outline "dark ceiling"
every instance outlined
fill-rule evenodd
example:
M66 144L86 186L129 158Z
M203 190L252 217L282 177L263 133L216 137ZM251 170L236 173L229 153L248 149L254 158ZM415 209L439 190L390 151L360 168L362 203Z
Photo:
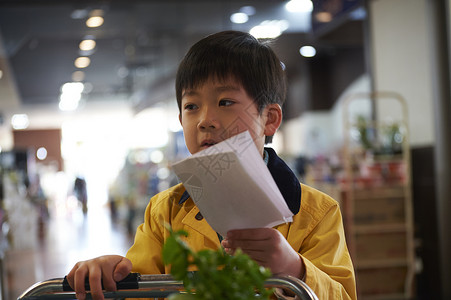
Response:
M190 45L201 37L220 30L233 29L246 31L265 20L275 20L288 19L290 27L280 38L275 46L285 64L296 64L300 58L298 48L307 40L310 29L310 17L305 14L287 13L284 8L286 1L272 0L239 1L211 0L178 1L162 0L58 1L22 0L10 1L0 0L0 37L23 105L58 103L61 84L72 81L72 73L77 70L73 62L80 54L78 44L87 36L93 36L96 41L96 48L90 56L91 64L83 70L85 74L84 81L89 88L85 88L85 100L108 100L115 96L126 97L137 107L144 107L171 96L173 92L173 76L179 61ZM231 14L238 11L242 6L254 6L256 13L244 24L233 24L229 19ZM85 24L88 15L94 9L103 9L105 23L97 28L88 28ZM361 43L361 40L349 43Z
M0 1L0 29L6 54L9 60L20 95L23 104L32 104L57 103L61 85L72 80L72 73L77 70L73 61L80 55L78 45L85 36L94 36L96 41L95 52L90 55L91 65L85 69L85 81L91 84L90 98L101 98L110 95L125 94L131 96L145 85L161 85L163 80L171 78L179 60L192 42L200 37L213 32L228 29L248 30L266 19L281 19L280 13L283 9L284 1L223 1L104 1L100 2L86 1ZM256 14L250 18L248 23L241 25L233 24L229 19L230 15L246 5L253 5L256 9ZM97 28L88 28L85 23L90 10L103 8L105 23ZM291 31L299 31L300 26L293 22ZM305 24L304 20L297 20L301 24Z

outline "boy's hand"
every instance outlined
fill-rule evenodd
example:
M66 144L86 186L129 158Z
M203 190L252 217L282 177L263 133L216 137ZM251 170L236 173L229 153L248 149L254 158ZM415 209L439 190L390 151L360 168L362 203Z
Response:
M83 300L86 298L85 283L85 278L89 278L89 282L91 291L92 298L96 300L103 300L104 298L102 290L102 281L106 291L116 291L116 282L122 280L131 272L132 264L127 258L117 255L108 255L106 256L102 256L89 260L78 262L72 269L67 276L67 280L76 293L77 299Z
M239 248L262 266L269 268L274 275L290 275L299 278L303 278L305 271L305 267L301 258L298 254L289 244L280 232L272 228L258 228L256 229L250 229L232 230L227 233L227 237L222 241L222 245L227 253L232 254Z

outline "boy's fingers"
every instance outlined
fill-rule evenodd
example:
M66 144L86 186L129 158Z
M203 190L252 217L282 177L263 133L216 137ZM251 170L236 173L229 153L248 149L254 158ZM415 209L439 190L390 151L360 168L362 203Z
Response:
M130 273L132 268L132 264L130 260L124 257L120 260L120 261L116 266L114 270L113 279L117 282L123 279Z
M73 278L71 287L73 288L77 295L78 300L79 299L84 299L83 295L86 293L85 288L85 279L87 275L88 277L88 271L86 267L79 267L74 271L73 276Z
M102 280L103 286L106 291L116 291L117 289L115 280L113 278L113 272L112 268L106 267L108 268L102 269Z
M74 278L76 269L78 269L78 262L71 270L68 274L67 277L66 277L69 284L72 289L75 290L74 283Z
M227 251L227 250L239 248L244 251L249 250L254 250L263 251L268 245L268 241L270 240L259 240L237 239L232 239L230 240L226 239L228 240L223 240L222 243L223 248Z
M96 300L103 300L104 298L102 289L102 285L101 278L102 280L102 275L100 270L95 268L92 268L89 273L89 277L90 291L92 298Z

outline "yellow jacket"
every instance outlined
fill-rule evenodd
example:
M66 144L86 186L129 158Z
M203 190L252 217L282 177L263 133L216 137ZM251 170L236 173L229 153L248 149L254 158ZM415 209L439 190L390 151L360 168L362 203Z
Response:
M306 267L306 274L304 280L313 290L321 300L326 299L356 299L356 291L354 271L351 259L346 244L341 213L338 203L327 195L297 181L296 186L302 193L302 199L296 208L293 202L289 205L291 210L296 212L291 223L279 225L274 227L281 232L290 244L302 257ZM162 263L161 253L163 244L170 233L164 227L165 222L170 224L174 230L182 229L188 232L187 242L194 251L198 251L202 249L216 249L221 246L217 233L213 230L202 216L182 184L179 184L158 194L151 199L146 209L144 223L138 227L134 244L125 255L133 262L133 271L143 274L168 274L170 269ZM289 194L285 193L287 182L286 177L281 184L277 183L285 199ZM279 176L275 177L276 181L281 181Z
M340 210L337 202L328 196L306 185L302 185L302 199L300 212L294 216L292 223L279 225L275 228L281 232L290 244L302 257L306 266L306 274L305 281L314 291L320 299L356 299L356 292L353 266L346 246ZM164 227L165 222L171 225L174 230L182 229L188 232L188 244L195 251L207 248L216 249L221 246L217 234L199 214L199 210L190 198L180 206L179 201L185 191L181 183L153 197L148 205L145 215L145 222L138 227L134 244L128 251L127 256L133 263L133 271L143 274L162 274L169 273L169 268L162 263L161 254L162 246L169 233Z

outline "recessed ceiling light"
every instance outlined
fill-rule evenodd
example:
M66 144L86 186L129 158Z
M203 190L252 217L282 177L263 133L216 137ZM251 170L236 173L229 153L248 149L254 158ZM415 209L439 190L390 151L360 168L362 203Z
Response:
M81 41L79 45L79 49L83 51L87 51L91 50L95 48L96 44L95 40L90 39L86 39L86 40Z
M15 114L12 116L11 123L12 127L16 130L25 129L29 126L29 119L27 115L25 114Z
M327 12L319 12L315 14L314 18L319 22L326 23L332 21L333 18L331 13Z
M241 24L246 23L249 19L248 15L244 13L240 12L232 14L230 18L231 22L235 23L236 24Z
M286 7L287 11L292 12L311 12L313 9L313 4L311 0L292 0L288 2L285 7Z
M40 147L36 152L36 157L40 160L45 160L47 157L47 153L48 153L46 148L44 147Z
M74 19L81 19L85 18L88 14L87 10L85 9L78 9L74 10L71 14L71 18Z
M72 73L72 81L77 82L83 81L85 77L85 73L82 71L76 71Z
M90 64L90 58L86 57L79 57L75 60L74 65L78 68L85 68L89 66Z
M286 30L289 28L289 22L286 20L267 20L254 27L248 32L252 35L257 38L266 39L271 39L275 38L279 36Z
M244 13L249 16L255 15L256 11L255 7L251 6L244 6L240 8L239 12Z
M72 111L76 110L79 104L79 102L81 98L81 93L83 92L84 88L84 84L80 82L68 82L64 84L63 84L61 88L61 92L59 106L60 110L65 111Z
M316 49L312 46L302 46L299 51L302 56L307 57L312 57L316 55Z
M86 21L86 25L91 28L97 27L101 26L104 22L104 21L103 17L99 16L93 16L95 17L91 17Z
M61 92L67 94L78 94L82 93L84 88L84 84L80 82L67 82L63 84L61 88Z

